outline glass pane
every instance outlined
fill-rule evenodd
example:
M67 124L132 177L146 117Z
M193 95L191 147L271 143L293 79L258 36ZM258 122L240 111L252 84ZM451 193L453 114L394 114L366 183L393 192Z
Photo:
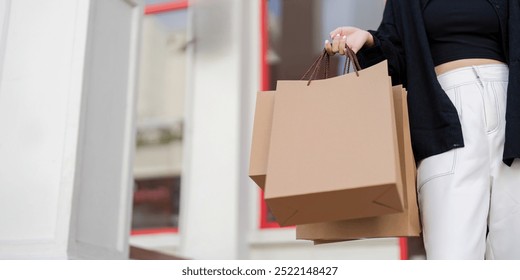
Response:
M156 228L177 227L178 223L179 211L180 181L180 177L167 177L163 178L145 179L136 180L136 189L134 193L134 204L132 222L132 229Z
M186 26L187 22L185 9L176 11L145 15L142 22L138 90L136 149L134 164L134 175L136 183L134 198L133 220L132 229L177 227L178 223L180 191L180 176L182 168L182 151L184 108L186 53ZM147 1L147 4L164 2L172 1Z

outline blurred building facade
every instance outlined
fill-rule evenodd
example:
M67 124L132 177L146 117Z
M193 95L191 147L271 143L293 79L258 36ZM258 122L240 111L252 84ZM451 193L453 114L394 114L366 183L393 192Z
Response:
M278 228L262 200L260 191L248 176L249 150L256 91L274 89L278 79L298 79L319 53L329 32L337 26L353 25L369 29L377 28L384 5L383 0L174 0L0 0L0 126L6 134L0 146L0 258L127 258L130 245L192 259L397 259L406 257L406 243L397 238L376 239L315 246L310 242L295 240L295 228ZM332 65L341 64L336 57Z
M377 28L385 1L375 0L366 1L298 0L240 1L224 0L219 1L192 1L182 9L173 9L163 12L152 12L144 16L141 49L141 72L139 98L140 118L145 124L147 105L152 113L163 112L165 124L169 113L182 123L182 135L168 144L158 144L153 147L137 147L135 171L136 178L180 177L179 209L170 217L179 223L169 227L134 229L130 242L135 245L187 258L202 259L397 259L405 257L407 248L402 240L396 238L378 239L315 246L310 242L295 240L295 228L279 228L263 203L258 188L247 176L252 121L256 91L274 89L278 79L298 79L320 52L329 32L337 26L352 25L370 29ZM168 16L186 19L186 30L174 29L182 24L164 20ZM166 61L156 58L163 54L172 64L171 72L164 70ZM156 7L171 1L150 1L149 6ZM168 168L161 164L158 157L171 160ZM179 153L166 149L180 145ZM168 88L159 81L170 81L172 87ZM157 154L148 157L151 149L157 149ZM184 100L183 107L172 103ZM180 38L175 42L167 38Z

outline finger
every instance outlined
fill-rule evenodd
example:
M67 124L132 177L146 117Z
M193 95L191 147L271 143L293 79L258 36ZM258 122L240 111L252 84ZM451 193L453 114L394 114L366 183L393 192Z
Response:
M345 55L345 49L347 37L345 36L343 36L339 41L339 54L344 55Z
M334 54L334 52L332 50L332 45L329 40L326 40L324 45L324 49L326 50L329 55L333 56Z
M341 28L337 28L331 32L330 31L330 35L329 33L331 39L334 39L337 34L341 34Z
M334 53L338 53L339 52L340 36L338 33L334 38L332 45L332 50Z

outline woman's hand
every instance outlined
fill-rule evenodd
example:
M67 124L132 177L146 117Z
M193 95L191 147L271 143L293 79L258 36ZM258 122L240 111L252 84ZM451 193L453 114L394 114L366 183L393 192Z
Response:
M329 55L333 55L337 53L344 55L345 53L345 43L356 53L364 46L370 47L374 45L374 41L372 36L368 31L364 30L354 27L347 26L337 28L330 33L332 43L328 40L325 41L325 48Z

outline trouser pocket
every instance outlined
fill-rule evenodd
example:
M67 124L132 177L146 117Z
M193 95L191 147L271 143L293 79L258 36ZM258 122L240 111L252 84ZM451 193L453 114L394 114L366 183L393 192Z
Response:
M453 149L446 152L423 159L419 164L417 170L417 188L419 193L422 188L430 182L438 178L449 175L454 173L455 168L456 164L457 150L459 149Z

